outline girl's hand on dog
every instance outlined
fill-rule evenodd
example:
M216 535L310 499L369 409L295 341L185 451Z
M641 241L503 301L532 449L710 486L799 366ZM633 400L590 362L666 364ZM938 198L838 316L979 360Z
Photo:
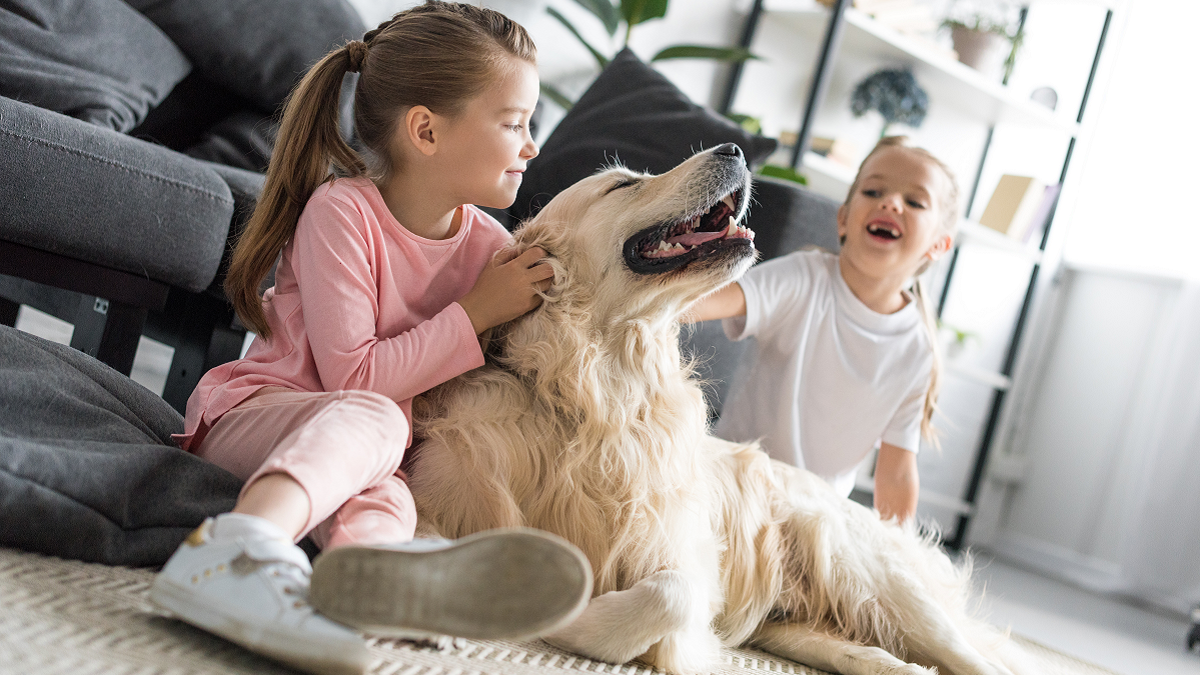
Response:
M554 274L552 266L537 262L547 255L540 247L533 247L518 255L513 251L501 251L483 270L473 287L459 302L469 317L476 334L500 324L516 318L538 307L542 301L540 294L549 288Z

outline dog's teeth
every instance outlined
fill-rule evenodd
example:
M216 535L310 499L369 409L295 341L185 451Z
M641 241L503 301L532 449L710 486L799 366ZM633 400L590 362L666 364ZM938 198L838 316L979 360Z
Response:
M731 210L736 210L735 204L732 199L732 195L726 195L721 201L726 204Z

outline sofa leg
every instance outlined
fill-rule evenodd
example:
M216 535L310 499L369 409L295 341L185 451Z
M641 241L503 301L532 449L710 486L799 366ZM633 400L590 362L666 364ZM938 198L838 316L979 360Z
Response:
M227 302L202 294L193 294L173 289L163 311L153 315L146 328L146 336L171 345L175 349L162 397L181 414L185 412L187 401L199 380L207 370L240 357L244 331L233 328L233 311Z
M145 308L83 294L75 318L71 346L100 360L124 375L130 374L147 313Z
M0 324L11 327L15 327L17 320L20 307L20 303L15 302L6 298L0 297Z

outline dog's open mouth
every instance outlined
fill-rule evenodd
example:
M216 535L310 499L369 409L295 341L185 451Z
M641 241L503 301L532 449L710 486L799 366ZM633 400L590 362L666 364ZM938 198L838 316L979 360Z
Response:
M738 249L753 249L754 232L738 224L735 215L742 196L742 190L736 190L711 205L707 211L678 222L657 225L643 230L627 240L624 247L626 263L631 270L640 274L655 274L677 269L693 261L720 251Z

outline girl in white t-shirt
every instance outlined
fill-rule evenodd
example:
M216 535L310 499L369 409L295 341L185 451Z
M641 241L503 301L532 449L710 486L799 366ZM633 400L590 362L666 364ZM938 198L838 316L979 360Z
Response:
M837 255L820 250L803 250L756 265L739 281L701 300L692 311L694 321L723 318L725 330L730 339L757 338L753 357L725 404L715 433L731 440L759 439L771 457L808 469L828 480L839 493L849 496L858 466L878 443L873 504L883 517L905 521L915 513L919 488L916 455L921 435L933 440L931 419L937 395L940 363L935 348L935 322L919 274L950 249L957 222L957 187L952 172L929 152L910 145L905 137L883 138L864 160L836 219L842 249Z

